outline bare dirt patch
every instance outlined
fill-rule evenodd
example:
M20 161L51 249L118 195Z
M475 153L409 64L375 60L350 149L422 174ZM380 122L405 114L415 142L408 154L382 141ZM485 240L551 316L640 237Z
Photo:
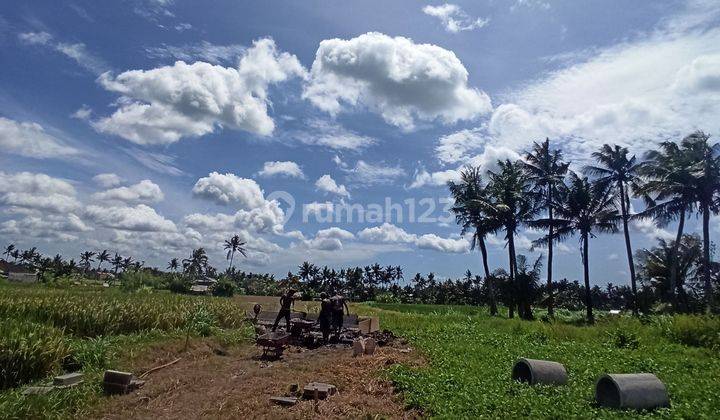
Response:
M161 419L206 418L416 418L421 416L420 412L406 410L399 395L395 393L391 383L381 376L383 369L396 363L415 365L422 363L415 351L406 352L407 346L397 341L392 346L380 347L374 356L353 357L351 348L322 347L312 350L296 347L288 349L280 361L259 361L260 350L251 344L225 349L210 340L194 341L188 352L183 352L184 342L159 345L132 362L133 372L138 374L182 356L179 362L149 375L143 388L129 395L110 397L92 415L96 418L146 418ZM270 396L288 396L291 385L296 384L301 388L312 381L334 384L337 388L337 394L319 402L300 400L296 406L282 407L270 402Z

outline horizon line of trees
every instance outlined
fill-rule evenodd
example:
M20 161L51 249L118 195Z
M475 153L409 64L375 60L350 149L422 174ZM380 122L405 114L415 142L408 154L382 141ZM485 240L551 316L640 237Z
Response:
M708 312L715 310L719 267L713 260L709 225L711 216L720 213L720 144L709 144L710 135L697 131L677 142L665 141L639 161L626 147L606 144L591 155L596 164L584 166L579 173L571 169L561 150L551 147L549 139L534 145L521 159L497 161L498 169L482 172L479 167L467 166L461 172L459 181L447 183L455 202L452 210L463 235L471 234L471 249L480 251L484 277L473 277L474 289L482 290L492 315L497 315L499 302L508 306L508 316L533 319L533 305L544 304L550 317L554 315L557 286L553 280L553 245L578 236L583 268L583 285L574 288L582 297L588 322L592 324L597 300L592 296L599 288L590 286L589 242L600 233L618 233L622 229L629 271L629 293L624 286L615 286L624 303L636 315L649 309L648 302L663 303L672 311L697 312L701 308ZM236 253L246 256L246 244L235 234L223 244L229 264L222 277L243 290L257 289L254 283L264 284L263 289L272 290L266 283L273 281L280 287L296 286L308 294L331 290L345 293L353 300L372 300L385 293L400 301L420 301L424 303L482 302L461 297L457 292L439 292L444 288L451 291L449 284L416 276L414 286L400 287L397 283L402 277L402 267L383 268L377 265L336 270L326 267L321 269L307 262L300 266L297 275L289 272L285 279L275 280L274 276L240 272L233 266ZM107 251L81 253L79 265L73 260L64 262L58 253L54 259L43 257L33 248L21 252L11 244L5 249L4 256L35 267L42 272L52 268L59 273L80 269L86 274L97 256L97 273L104 261L112 264L116 276L119 270L139 272L145 264L117 254L112 259ZM650 219L660 227L677 220L676 240L659 240L658 246L633 252L629 228L630 221ZM184 281L202 276L216 277L220 273L210 265L205 248L198 248L186 259L173 258L166 267L175 275L181 267ZM532 263L516 252L515 238L522 227L544 230L545 234L533 243L533 248L547 249L546 284L538 286L543 255ZM504 234L508 256L507 270L489 271L486 237L499 233ZM702 218L702 237L685 234L685 219L693 214ZM640 199L646 205L643 211L633 212L632 198ZM454 296L450 302L444 297L434 299L417 296ZM462 282L467 293L474 293Z

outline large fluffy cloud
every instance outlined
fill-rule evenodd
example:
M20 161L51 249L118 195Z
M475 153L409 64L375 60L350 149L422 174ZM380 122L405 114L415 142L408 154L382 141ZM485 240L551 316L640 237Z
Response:
M421 249L427 249L450 253L464 253L469 251L469 241L464 238L443 238L435 234L425 234L421 235L411 234L397 226L389 223L385 223L378 226L364 229L358 232L357 237L363 241L375 243L399 243L414 244Z
M87 206L85 213L86 217L101 226L112 229L120 230L144 232L175 232L177 229L176 225L171 221L158 214L154 209L144 204L133 206L128 206L108 207L93 205Z
M146 179L136 184L126 187L118 187L94 194L93 199L100 201L110 201L121 202L129 204L150 203L156 203L164 200L164 195L160 187L152 181Z
M33 158L52 158L72 156L79 154L78 150L65 144L60 140L46 132L39 124L28 122L19 122L6 118L0 117L0 147L4 153L10 153Z
M0 223L0 233L15 237L34 238L46 240L52 240L71 241L80 239L77 234L90 231L92 228L88 226L75 214L70 213L68 214L47 214L40 216L32 215L28 215L21 219L15 220L8 220Z
M0 203L13 211L28 212L37 211L42 212L65 213L78 209L80 205L76 198L75 188L69 182L40 173L23 172L12 174L0 172Z
M305 75L305 70L294 55L278 52L273 39L262 39L254 42L253 46L245 51L236 69L202 62L188 64L180 60L173 65L147 70L130 70L115 76L108 73L102 75L98 81L106 89L120 94L119 107L112 115L95 121L93 125L99 131L114 134L138 144L166 144L176 142L182 137L199 136L213 132L217 125L265 136L271 134L275 127L274 122L268 114L267 90L269 85L285 81L293 77Z
M243 229L255 232L269 232L277 234L282 233L284 221L284 213L275 200L265 203L261 206L250 210L239 210L234 214L226 214L222 213L212 214L193 213L185 216L184 220L185 224L198 230L204 231L225 232L231 232L235 229Z
M473 119L491 110L490 98L484 92L468 86L468 71L453 52L432 44L416 44L410 39L402 37L392 37L373 31L348 40L330 39L321 42L311 69L311 78L304 91L304 96L319 108L332 114L340 112L345 104L352 106L364 106L380 114L387 123L411 130L417 120L429 121L438 120L447 123Z
M217 172L212 172L206 177L200 178L196 183L192 191L194 195L203 198L208 199L222 205L234 204L238 204L241 208L248 209L256 208L265 203L263 192L258 184L253 180L239 177L231 173L221 174Z

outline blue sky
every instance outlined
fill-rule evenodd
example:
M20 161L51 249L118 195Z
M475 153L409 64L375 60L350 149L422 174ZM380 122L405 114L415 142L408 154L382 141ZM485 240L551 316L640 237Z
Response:
M595 1L495 0L451 3L410 1L196 2L173 0L132 0L113 2L77 1L5 2L0 8L0 240L72 257L87 249L108 249L163 267L171 257L186 257L194 247L206 246L214 266L226 267L221 241L236 233L248 242L249 256L237 263L243 269L283 274L305 260L336 266L378 263L405 266L405 273L433 272L442 277L460 276L467 269L480 273L479 257L442 209L448 202L446 185L466 163L492 169L497 159L516 158L534 142L549 137L577 170L602 143L620 143L640 156L660 141L679 138L695 129L720 132L720 5L712 1ZM601 236L590 241L592 282L628 283L622 236ZM582 270L575 237L561 246L555 262L556 277L578 278ZM655 237L671 237L673 226L633 225L634 248L652 246ZM490 263L493 268L507 265L502 238L491 238ZM388 199L400 206L403 216L372 213ZM366 218L346 220L342 206L363 207ZM524 231L519 241L523 253L538 232ZM422 221L408 221L431 207L435 209ZM692 216L688 227L697 230L697 219Z

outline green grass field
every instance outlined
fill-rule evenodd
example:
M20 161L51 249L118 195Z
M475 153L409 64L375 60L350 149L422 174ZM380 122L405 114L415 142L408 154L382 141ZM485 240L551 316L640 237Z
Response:
M563 323L547 323L491 318L475 309L439 307L435 309L427 305L375 305L362 306L364 311L381 315L381 326L404 336L426 356L429 365L416 370L400 367L392 369L390 376L404 392L407 404L421 409L429 415L444 418L515 418L520 417L543 418L610 418L643 416L669 418L717 418L720 408L720 353L711 347L717 343L720 326L718 319L655 317L645 320L606 317L595 326L576 326ZM599 374L613 373L652 372L668 386L672 407L651 412L615 411L597 408L593 401L594 383ZM560 387L530 386L513 382L510 378L513 363L520 357L554 360L564 363L569 373L569 385ZM682 342L704 345L690 347Z
M720 321L717 317L659 316L641 318L602 316L595 326L581 326L582 314L563 311L554 323L490 318L485 307L365 303L352 305L352 311L381 316L381 327L406 338L427 363L420 368L396 366L385 372L402 392L407 405L437 418L582 418L651 417L674 418L716 418L720 410ZM247 306L259 301L270 308L278 298L237 296L233 298L193 297L154 292L132 293L90 287L0 286L0 361L4 367L0 395L0 418L79 418L102 399L99 384L103 368L129 368L123 364L155 342L183 339L186 335L207 336L237 344L249 337L247 329L238 328ZM594 406L593 395L595 378L604 373L653 372L668 385L672 408L643 413L600 409ZM530 387L510 380L512 364L521 357L555 360L565 364L569 373L569 385L559 387ZM21 396L24 384L42 382L69 363L84 371L87 379L83 385L64 392L32 397ZM311 309L316 303L299 302Z

